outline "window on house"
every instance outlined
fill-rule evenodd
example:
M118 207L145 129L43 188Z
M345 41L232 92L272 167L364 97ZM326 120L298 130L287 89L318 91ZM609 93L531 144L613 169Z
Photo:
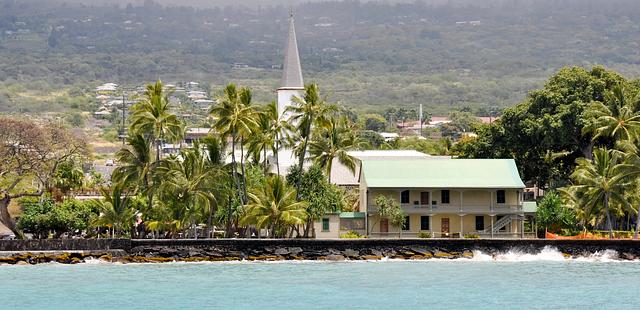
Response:
M505 190L498 190L496 195L497 203L502 204L504 204L506 200L506 197Z
M330 222L329 218L323 218L322 221L322 231L329 231L330 223Z
M402 230L410 230L410 216L405 216L404 222L402 224Z
M450 203L450 191L448 190L442 190L441 193L441 203L446 204Z
M476 216L475 219L475 227L476 231L480 231L485 229L484 216Z
M430 217L428 216L421 216L421 230L430 230Z
M401 192L401 202L402 204L406 204L410 203L410 191L408 190L406 190Z

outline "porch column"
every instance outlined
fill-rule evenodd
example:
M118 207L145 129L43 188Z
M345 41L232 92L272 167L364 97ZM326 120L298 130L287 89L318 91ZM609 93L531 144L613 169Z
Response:
M364 204L365 208L365 227L366 235L369 236L369 207L368 203L369 201L369 191L367 190L365 194L365 200Z
M460 204L459 211L462 212L463 208L463 191L461 190L459 191L460 195Z
M523 214L520 218L521 218L520 222L521 226L521 238L525 239L524 238L524 220L525 218Z
M433 214L430 214L429 217L429 226L430 230L431 238L434 238L433 225Z
M491 229L490 227L491 234L491 238L495 237L494 236L493 227L494 229L494 215L490 215L491 223Z
M434 198L433 197L433 190L430 190L429 193L429 208L431 213L433 210L433 205L432 203ZM431 228L431 225L430 226Z
M493 212L494 208L494 197L493 199L494 195L493 196L494 192L492 189L490 192L490 211Z
M463 220L465 215L463 214L461 214L460 217L460 238L463 238Z

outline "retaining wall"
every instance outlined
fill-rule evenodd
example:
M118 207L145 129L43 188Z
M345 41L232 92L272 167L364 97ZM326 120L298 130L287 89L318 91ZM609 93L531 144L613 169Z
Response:
M555 240L533 239L342 239L338 240L290 239L205 239L191 240L177 239L173 240L163 239L140 239L136 240L122 239L46 239L42 240L0 240L0 251L95 251L119 249L128 252L132 251L139 252L145 249L171 248L176 249L204 249L213 248L224 251L254 251L261 252L265 249L298 247L305 251L320 251L331 249L342 251L349 249L354 250L381 249L395 249L416 247L453 252L461 252L465 250L481 250L488 253L503 252L515 249L525 252L538 252L546 246L552 246L564 253L575 255L607 250L629 253L640 257L640 242L632 240Z

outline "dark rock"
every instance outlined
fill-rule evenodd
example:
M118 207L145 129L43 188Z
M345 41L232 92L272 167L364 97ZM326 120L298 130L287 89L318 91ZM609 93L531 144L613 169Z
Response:
M329 255L325 257L326 260L333 261L344 261L345 259L345 257L341 255Z
M359 251L351 249L347 249L343 251L342 252L345 257L353 258L356 258L360 256L360 255Z
M303 252L303 249L300 247L290 247L289 250L291 253L291 255L295 255L296 256Z
M623 252L620 256L621 259L630 260L636 260L637 258L637 256L633 254L627 252Z
M291 253L288 249L284 248L277 248L274 252L274 254L283 256L285 255L289 255Z

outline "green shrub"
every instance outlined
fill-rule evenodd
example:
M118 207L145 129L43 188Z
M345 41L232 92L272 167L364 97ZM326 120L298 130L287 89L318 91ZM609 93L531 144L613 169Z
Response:
M431 238L432 236L431 232L419 232L417 235L418 238Z
M348 231L347 233L343 234L340 235L340 238L343 239L355 239L366 238L366 236L364 236L354 231Z
M465 233L464 238L469 239L478 239L480 236L477 234L466 234Z

